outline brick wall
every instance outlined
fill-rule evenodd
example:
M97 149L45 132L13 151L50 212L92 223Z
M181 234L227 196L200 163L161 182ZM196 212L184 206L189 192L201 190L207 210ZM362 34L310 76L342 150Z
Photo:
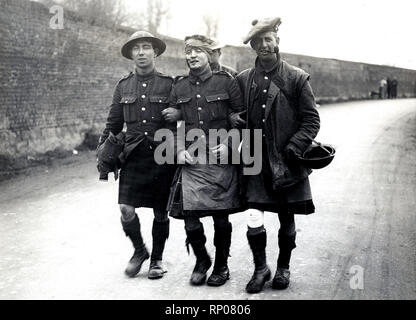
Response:
M379 81L384 78L396 76L399 82L398 91L398 97L412 97L416 96L416 70L411 70L400 68L338 60L334 59L328 59L294 54L282 53L282 58L288 62L303 69L311 75L310 81L317 99L321 101L333 101L359 99L365 99L369 97L369 92L374 91L378 91ZM241 47L227 47L223 49L223 56L222 61L227 64L236 68L240 71L253 65L255 55L252 50Z
M85 139L86 134L102 132L111 99L113 89L119 78L130 70L131 62L121 57L120 47L133 30L123 30L115 31L85 24L72 13L65 11L64 30L54 30L49 27L49 22L52 16L47 8L41 4L24 0L0 0L0 172L30 165L30 161L14 161L18 159L34 159L37 155L54 150L71 150ZM283 54L283 58L289 62L302 68L311 74L311 83L318 98L322 100L360 98L367 98L369 90L377 90L379 80L383 77L396 75L399 81L399 96L416 96L416 71L374 65L288 54ZM163 72L174 75L186 73L182 41L164 37L168 49L157 61L158 69ZM240 47L226 47L223 51L223 62L240 71L252 65L255 58L251 49Z

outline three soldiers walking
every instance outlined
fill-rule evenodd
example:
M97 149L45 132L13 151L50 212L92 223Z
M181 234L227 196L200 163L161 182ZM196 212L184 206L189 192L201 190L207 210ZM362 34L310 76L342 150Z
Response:
M143 263L150 257L141 235L140 221L134 209L142 207L153 208L152 249L148 278L153 279L162 278L165 272L162 260L165 243L169 235L169 215L184 220L187 242L192 248L197 260L190 278L191 284L221 286L231 277L227 262L230 252L232 227L228 214L243 212L247 220L247 237L254 261L254 272L245 289L249 293L259 293L272 275L266 260L267 233L264 224L264 211L278 213L280 225L277 239L279 254L272 286L275 290L288 288L290 277L289 265L292 251L296 246L295 214L309 214L315 211L308 176L312 171L295 161L308 147L319 131L320 121L307 72L283 62L279 53L279 39L277 33L281 18L273 18L253 22L253 26L243 43L249 43L257 55L253 68L245 70L235 77L217 62L219 43L201 35L185 37L185 59L190 73L175 79L155 71L155 59L165 51L166 45L162 40L144 31L135 32L122 47L123 56L134 61L135 71L120 80L116 86L105 129L100 139L101 146L110 134L118 135L126 123L125 141L120 164L119 200L122 228L133 244L134 253L124 272L132 278L139 272ZM230 154L235 151L226 138L209 145L211 129L230 131L234 127L252 132L257 129L262 131L262 169L258 175L242 175L240 166L231 163ZM169 129L176 135L182 125L186 133L199 128L203 133L199 140L174 143L177 164L156 164L153 154L159 143L153 138L158 129ZM206 281L212 262L205 246L207 240L200 217L212 216L214 224L215 261L212 272ZM242 148L252 148L254 139L252 135L247 141L242 140ZM204 151L196 154L190 150L202 141ZM219 163L204 163L201 159L217 159ZM181 120L179 128L176 123Z

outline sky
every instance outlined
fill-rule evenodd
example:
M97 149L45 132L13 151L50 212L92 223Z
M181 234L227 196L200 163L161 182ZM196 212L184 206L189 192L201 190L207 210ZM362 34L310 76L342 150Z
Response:
M209 13L219 18L219 26L218 39L226 44L244 46L242 39L250 30L252 20L268 17L279 16L282 20L279 30L280 40L280 50L283 52L394 66L416 70L416 47L415 43L416 23L416 0L410 0L292 0L171 0L169 23L161 25L160 33L182 39L187 35L198 33L205 34L203 15ZM136 10L145 1L125 0L129 9Z

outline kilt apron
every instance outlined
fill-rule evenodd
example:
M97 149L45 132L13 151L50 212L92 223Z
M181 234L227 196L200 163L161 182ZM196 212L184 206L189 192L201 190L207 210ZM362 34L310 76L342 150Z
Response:
M197 164L193 165L184 165L179 168L172 185L171 192L171 200L168 205L168 210L171 216L177 218L183 218L183 216L195 216L199 217L208 216L218 213L232 213L240 211L241 207L241 203L239 195L238 173L236 165L222 164Z

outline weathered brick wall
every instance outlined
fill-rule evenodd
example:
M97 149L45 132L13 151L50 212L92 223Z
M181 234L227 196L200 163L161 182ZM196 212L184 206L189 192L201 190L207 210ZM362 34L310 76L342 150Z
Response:
M331 59L327 59L301 55L282 53L282 58L288 62L303 69L311 75L311 82L314 92L318 99L322 101L332 101L354 99L365 99L369 97L369 92L374 91L378 91L379 81L383 78L392 77L397 77L399 83L398 92L398 97L412 97L416 96L416 71L407 69L353 62ZM255 58L255 54L252 50L241 47L227 47L223 49L223 62L240 70L251 67Z
M44 5L26 0L0 0L0 167L2 171L20 167L14 159L26 159L53 150L70 150L81 143L88 132L99 133L103 128L113 89L119 78L131 69L131 62L121 57L120 47L132 30L115 31L85 24L72 13L65 11L64 30L54 30L49 27L49 22L52 16ZM399 81L399 95L416 96L416 71L373 65L287 54L283 54L284 59L293 64L301 67L311 74L311 82L318 98L366 98L369 91L377 89L379 80L383 77L396 75ZM184 74L186 70L183 55L182 40L164 38L167 43L167 49L164 55L158 58L157 64L160 71L173 75ZM254 57L252 50L241 47L226 47L223 52L223 62L240 71L252 65ZM21 166L31 165L25 161Z

